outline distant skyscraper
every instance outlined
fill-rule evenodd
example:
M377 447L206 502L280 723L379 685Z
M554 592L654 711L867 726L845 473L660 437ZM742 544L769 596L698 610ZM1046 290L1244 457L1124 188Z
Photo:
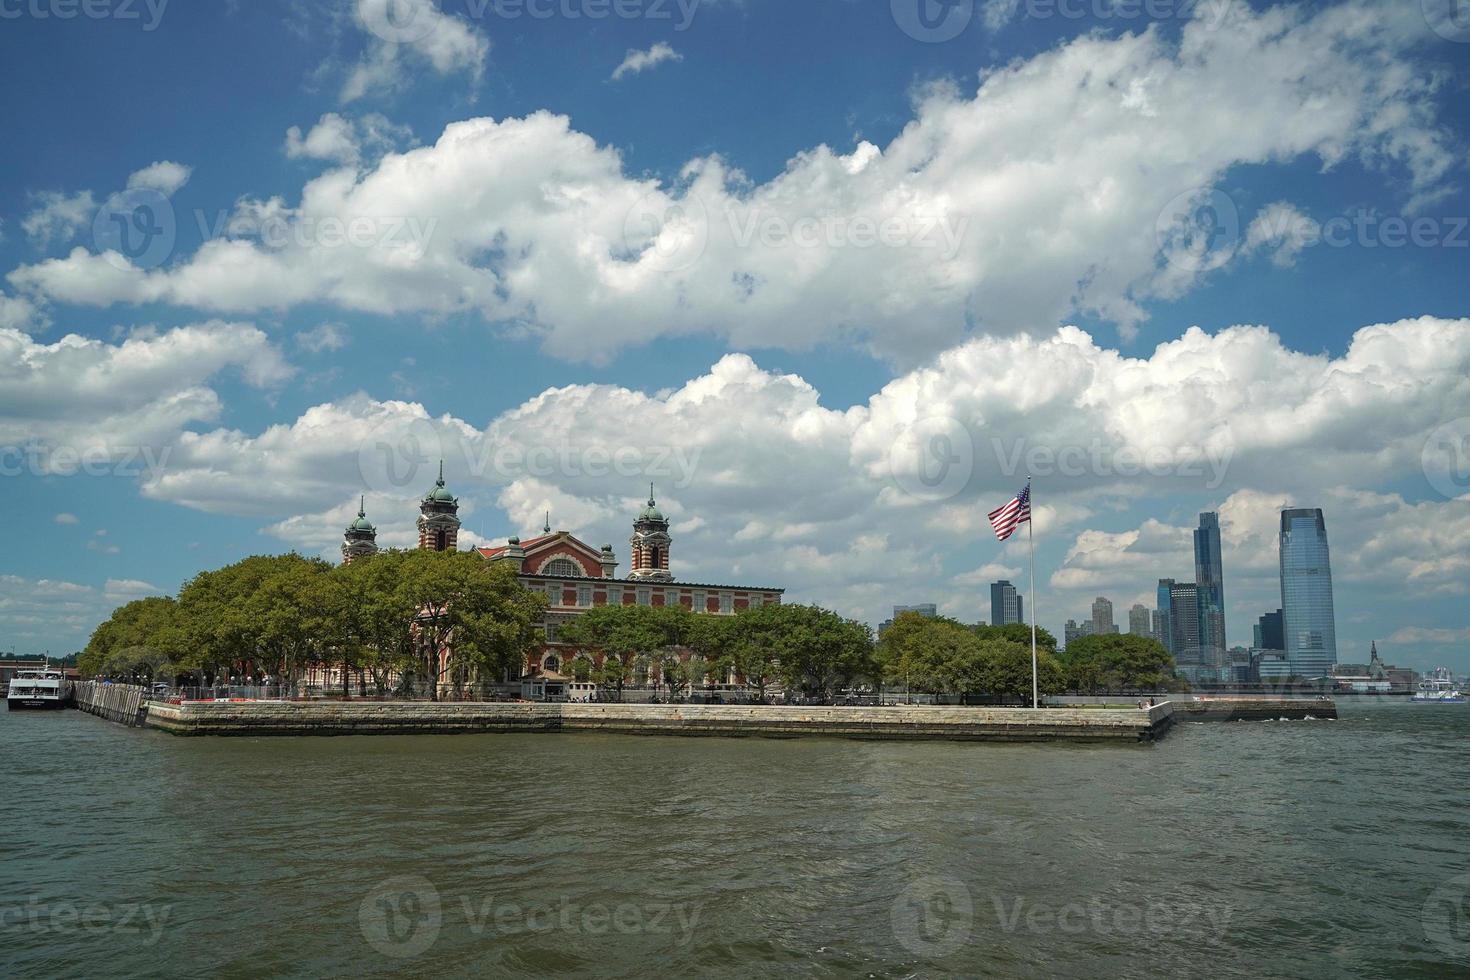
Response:
M1199 642L1206 665L1220 670L1226 663L1225 607L1220 535L1218 515L1212 511L1199 514L1199 525L1194 534L1196 580L1199 602Z
M1284 509L1281 516L1280 545L1280 571L1285 649L1293 674L1307 678L1326 676L1337 661L1333 597L1329 550L1323 514L1320 509Z
M1173 630L1171 613L1172 603L1172 590L1175 583L1175 579L1159 579L1157 590L1157 608L1155 612L1155 632L1160 642L1172 656L1175 652L1173 644Z
M1210 662L1206 651L1200 646L1199 631L1199 592L1196 584L1171 582L1169 586L1169 622L1171 633L1170 649L1181 672L1191 681L1212 680L1216 677L1216 665Z
M1129 611L1129 633L1150 638L1152 634L1150 610L1142 604L1134 604Z
M1118 629L1114 622L1113 605L1111 601L1104 597L1097 597L1092 605L1092 614L1093 632L1098 635L1105 635L1117 633Z
M1261 616L1254 628L1255 647L1259 649L1274 650L1285 650L1285 645L1282 609L1266 613Z
M913 605L894 605L893 610L893 617L879 624L878 633L880 638L900 615L907 612L913 612L928 618L935 618L937 614L937 605L932 603L925 603Z
M991 625L1001 625L1025 622L1023 597L1007 579L991 584L991 596L992 606Z
M1069 645L1076 639L1093 634L1093 623L1089 620L1085 620L1080 623L1069 619L1064 625L1064 646Z

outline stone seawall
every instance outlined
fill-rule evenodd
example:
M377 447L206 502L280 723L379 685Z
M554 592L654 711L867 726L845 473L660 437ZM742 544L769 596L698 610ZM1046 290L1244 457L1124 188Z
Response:
M375 702L187 702L181 705L152 703L149 707L148 725L179 735L325 735L489 732L596 732L637 734L790 737L811 735L874 739L1043 740L1151 740L1167 729L1172 713L1166 704L1150 709L1101 710L1050 708L1039 710L932 706L830 707L581 704Z
M181 704L150 703L146 724L177 735L320 735L518 732L598 732L622 734L784 737L815 736L873 739L1036 741L1150 741L1162 735L1177 720L1213 721L1337 716L1332 701L1242 700L1168 701L1147 709L1051 708L1040 709L940 706L834 707L501 703L359 702L188 702Z
M1335 701L1331 698L1319 697L1294 699L1284 698L1221 697L1169 702L1173 709L1174 722L1193 721L1259 721L1317 719L1336 719L1338 715Z

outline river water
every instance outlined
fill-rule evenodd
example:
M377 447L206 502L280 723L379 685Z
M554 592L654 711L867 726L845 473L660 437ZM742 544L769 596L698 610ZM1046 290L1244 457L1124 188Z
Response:
M1158 977L1162 976L1445 977L1470 975L1470 707L1438 707L1343 703L1341 721L1185 724L1154 746L1080 746L547 735L188 739L120 727L77 712L0 715L0 976L549 975Z

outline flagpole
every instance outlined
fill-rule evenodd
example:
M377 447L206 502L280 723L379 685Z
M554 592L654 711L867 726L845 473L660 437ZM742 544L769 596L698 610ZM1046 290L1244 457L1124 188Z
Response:
M1028 532L1028 542L1030 550L1030 590L1032 598L1031 623L1032 671L1033 687L1033 709L1039 708L1038 678L1038 666L1036 640L1036 599L1035 582L1034 517L1027 520ZM1028 499L1031 515L1035 514L1034 495L1029 492L1031 482L1028 477Z

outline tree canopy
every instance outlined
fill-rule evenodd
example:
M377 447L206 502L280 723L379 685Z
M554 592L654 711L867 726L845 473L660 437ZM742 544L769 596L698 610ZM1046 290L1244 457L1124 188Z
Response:
M1133 634L1105 634L1079 637L1071 641L1060 656L1068 688L1079 692L1176 690L1188 687L1176 677L1174 659L1157 640Z
M393 676L411 675L428 682L433 697L441 681L462 682L470 676L501 677L516 667L540 639L536 627L546 607L545 597L522 588L510 566L487 562L472 553L386 550L340 567L298 555L253 556L220 569L201 572L183 586L177 598L147 598L123 605L95 630L78 664L86 674L191 674L208 681L220 676L274 677L289 684L313 664L336 664L371 675L379 689ZM441 671L439 650L450 653Z
M1030 627L1025 627L1025 643L1009 638L1016 625L1001 627L968 626L950 618L924 616L913 612L900 614L885 632L876 653L886 679L922 692L963 697L985 695L1005 699L1030 697L1032 685ZM1059 693L1063 688L1063 673L1038 630L1037 684L1041 694Z
M742 611L733 616L691 612L681 606L660 607L633 605L595 607L562 626L559 639L579 650L604 653L604 671L619 679L642 657L674 694L686 686L735 673L744 677L763 699L767 688L779 680L787 689L825 696L860 677L878 678L872 658L872 637L867 625L815 606L769 604Z

